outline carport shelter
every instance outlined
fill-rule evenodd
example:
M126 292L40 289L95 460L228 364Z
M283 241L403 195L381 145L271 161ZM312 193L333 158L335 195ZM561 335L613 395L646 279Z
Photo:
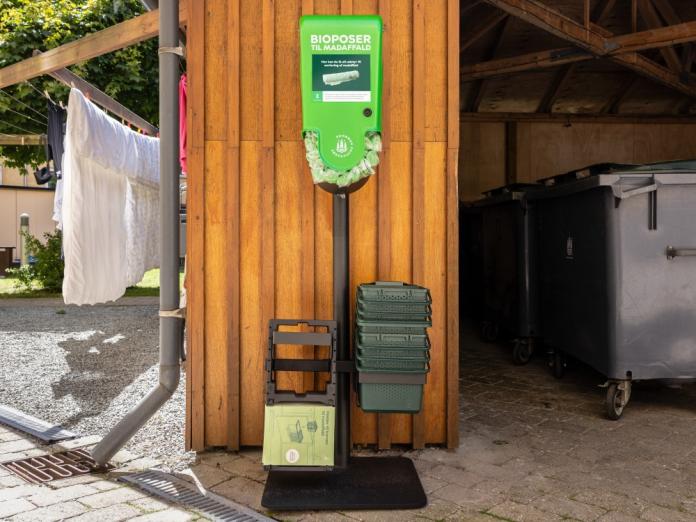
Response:
M366 414L354 406L352 414L352 442L388 448L393 444L458 446L459 422L459 201L477 198L481 191L506 183L532 181L597 162L641 163L696 156L691 113L696 95L692 64L696 55L696 5L687 0L461 0L188 0L181 3L180 21L185 30L188 83L188 175L187 446L194 450L261 445L263 430L264 363L268 320L274 317L332 318L332 275L331 196L312 185L302 144L298 37L299 17L310 14L380 14L384 23L383 160L376 175L352 198L350 259L352 292L360 283L378 280L403 280L429 287L433 298L432 356L423 412L417 416ZM0 88L55 71L157 35L158 13L153 11L0 70ZM300 391L316 385L310 373L286 378L285 383ZM302 355L312 357L316 348L307 346Z

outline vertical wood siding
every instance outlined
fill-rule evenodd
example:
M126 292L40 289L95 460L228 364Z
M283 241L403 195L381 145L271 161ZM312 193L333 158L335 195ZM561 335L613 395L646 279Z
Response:
M433 297L432 359L423 412L418 416L365 414L353 404L352 433L354 443L389 447L392 443L457 445L458 381L458 230L457 226L458 78L458 0L188 0L191 15L188 28L189 124L189 189L187 443L194 451L214 446L232 447L262 444L263 424L264 363L269 318L332 318L332 196L314 187L303 153L299 74L298 17L308 14L380 14L385 22L383 116L384 152L378 174L351 198L350 286L354 303L356 285L378 279L405 280L430 287ZM310 374L282 376L284 384L300 391L319 383ZM303 347L298 354L313 357L315 347Z

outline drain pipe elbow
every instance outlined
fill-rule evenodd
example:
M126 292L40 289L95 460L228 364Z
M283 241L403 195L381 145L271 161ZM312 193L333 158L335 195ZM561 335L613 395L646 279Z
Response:
M174 365L160 365L159 372L159 386L163 388L169 395L168 399L172 396L178 387L180 380L180 364Z
M100 465L106 464L175 392L180 381L180 357L183 340L182 318L172 314L179 306L179 114L178 95L179 57L171 52L179 43L179 0L161 0L159 12L160 35L159 40L159 79L160 97L159 102L160 124L160 312L160 336L159 383L146 397L113 428L92 451L92 457Z

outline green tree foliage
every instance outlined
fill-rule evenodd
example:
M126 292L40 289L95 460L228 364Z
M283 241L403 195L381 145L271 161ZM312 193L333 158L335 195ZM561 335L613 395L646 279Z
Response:
M37 285L41 288L52 291L61 291L64 272L64 262L61 256L61 232L57 230L53 233L44 233L44 242L27 232L22 232L22 236L25 238L27 250L35 259L34 263L19 268L9 269L5 271L10 275L17 278L16 285L18 289L29 292Z
M145 10L139 0L0 0L0 69L32 56L34 49L46 51L136 16ZM76 73L155 125L158 118L158 60L156 38L70 67ZM53 100L67 104L69 88L48 76L42 76L29 81L0 90L0 133L20 134L31 133L45 133L46 99L38 93L47 91ZM45 160L43 147L0 147L0 157L5 157L9 166L37 165ZM22 103L17 102L3 93L8 93Z

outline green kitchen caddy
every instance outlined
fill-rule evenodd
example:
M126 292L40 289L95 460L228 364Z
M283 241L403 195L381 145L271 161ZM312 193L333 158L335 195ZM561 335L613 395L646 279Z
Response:
M431 324L431 299L428 289L399 282L376 282L358 287L356 307L355 352L356 367L358 374L357 385L359 405L363 411L385 413L418 413L422 407L423 390L429 369L430 345L426 330Z

